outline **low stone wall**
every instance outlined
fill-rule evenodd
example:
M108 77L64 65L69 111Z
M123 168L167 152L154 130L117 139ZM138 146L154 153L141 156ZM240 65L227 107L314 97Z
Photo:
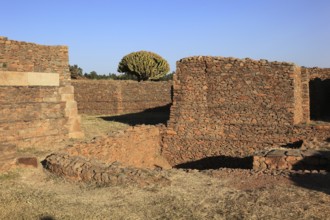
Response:
M110 133L108 135L97 137L90 141L86 142L78 142L64 149L63 151L68 154L74 156L82 156L86 158L93 159L106 163L120 162L124 166L130 166L140 168L144 168L153 169L157 168L168 169L172 167L167 162L161 155L161 148L160 143L161 139L160 128L156 126L152 126L140 125L142 126L129 127L128 129Z
M72 180L77 181L104 186L131 185L142 187L153 185L157 185L166 186L170 185L170 180L165 177L166 176L159 171L139 169L131 167L123 167L118 163L107 164L77 156L70 156L66 154L51 154L42 162L45 169L46 169L56 175L64 177Z
M101 80L75 80L71 82L75 89L75 98L78 103L78 109L79 113L94 115L109 115L139 112L149 109L161 107L165 106L171 103L171 90L172 82L147 82L125 81Z
M280 149L274 150L261 152L253 157L253 169L258 171L267 170L326 170L330 171L330 151L310 150L304 150L294 149L286 150Z

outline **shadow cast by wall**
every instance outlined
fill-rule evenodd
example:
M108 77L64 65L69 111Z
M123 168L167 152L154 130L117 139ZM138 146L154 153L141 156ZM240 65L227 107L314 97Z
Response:
M170 110L171 104L169 104L164 106L148 109L144 111L136 113L131 113L122 115L114 116L107 116L99 117L104 120L109 121L114 121L124 123L133 126L145 124L146 125L153 125L162 124L167 125L167 121L169 120L170 114Z
M330 173L328 172L323 174L319 173L298 174L292 174L291 173L290 178L294 183L295 185L309 189L318 191L323 192L329 195L330 195Z
M290 175L290 179L298 186L303 187L308 189L320 191L330 195L330 151L318 151L317 153L306 157L298 163L291 168L294 170L307 170L307 173L294 173ZM312 173L314 172L308 173L312 170L321 170L324 172L316 173Z
M42 216L38 219L43 220L54 220L56 219L52 216L46 215L47 216Z
M281 147L291 149L297 149L301 148L303 144L303 140L300 140L292 143L290 143L283 145L281 145Z
M174 168L189 169L205 170L209 169L230 168L248 169L252 169L253 165L253 158L251 157L247 157L241 158L237 157L221 156L215 156L213 157L209 157L198 160L180 164L174 166Z

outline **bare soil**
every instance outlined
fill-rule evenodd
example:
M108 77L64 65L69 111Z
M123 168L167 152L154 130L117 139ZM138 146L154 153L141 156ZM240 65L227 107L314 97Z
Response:
M40 166L36 169L30 168L17 168L5 174L0 175L0 219L268 219L330 219L330 177L328 172L312 173L257 173L247 169L232 169L226 168L200 171L196 170L173 169L166 171L167 178L172 182L170 186L161 186L155 185L146 187L124 186L101 187L74 182L52 175ZM116 122L104 121L97 117L83 117L83 126L87 135L86 139L120 129L125 129L128 125ZM43 159L51 152L46 150L37 150L32 147L22 152L37 155L39 161ZM69 141L62 146L74 143Z

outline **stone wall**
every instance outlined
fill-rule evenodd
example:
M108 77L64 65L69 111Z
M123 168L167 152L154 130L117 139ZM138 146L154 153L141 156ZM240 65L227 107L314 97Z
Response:
M304 101L305 105L303 107L305 112L310 114L305 116L312 120L321 120L330 122L330 68L303 68L302 74L305 75L303 83L305 84L303 88Z
M82 136L80 129L80 119L77 113L77 106L74 98L73 87L71 86L70 75L68 67L68 48L64 46L46 46L29 43L10 40L4 37L0 37L0 143L13 144L19 147L49 147L56 142L71 137L77 137Z
M163 153L172 165L183 163L207 157L222 155L236 157L250 156L254 151L283 145L303 139L316 137L322 139L330 137L330 131L328 127L307 124L309 115L307 107L310 103L305 103L309 96L307 87L309 80L309 76L306 71L292 63L278 62L270 62L263 60L240 59L217 57L191 57L177 61L177 69L173 85L174 89L173 102L167 132L163 139ZM326 73L325 77L330 77Z
M108 164L78 156L73 156L62 153L56 153L48 156L42 163L44 168L56 175L64 177L70 180L88 183L89 185L104 186L119 186L127 185L139 187L154 186L168 186L172 183L167 177L166 172L148 169L141 169L133 167L124 167L117 163Z
M71 82L75 88L75 97L78 104L78 109L79 113L95 115L108 115L139 112L149 109L160 107L167 105L171 103L171 90L172 82L147 82L125 81L101 80L76 80Z

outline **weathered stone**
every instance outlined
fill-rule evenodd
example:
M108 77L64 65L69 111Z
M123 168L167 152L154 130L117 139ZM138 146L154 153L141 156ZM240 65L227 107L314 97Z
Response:
M52 144L56 144L66 138L69 138L69 133L74 133L81 132L77 126L67 126L72 119L77 117L77 107L65 103L68 98L73 99L73 88L70 84L70 74L68 66L68 49L64 46L46 46L29 43L9 40L8 39L0 41L0 46L6 44L6 50L0 50L1 63L0 70L0 144L4 142L14 144L21 148L28 147L37 147L47 148Z
M142 82L130 81L96 80L74 80L71 82L74 87L74 95L78 105L78 109L79 113L95 115L106 115L141 112L150 109L154 109L156 114L161 116L165 113L169 112L169 106L172 102L171 97L171 89L172 83L171 81L159 82Z
M18 165L27 166L33 167L37 168L38 166L38 161L36 157L21 157L17 158L17 163Z
M160 172L152 170L147 170L135 168L126 168L113 166L95 161L93 163L81 157L67 155L67 154L60 153L49 155L43 162L44 168L57 175L70 179L77 181L81 181L94 184L107 186L122 185L136 185L142 187L150 185L161 185L166 186L170 184L170 181L166 178ZM77 164L84 164L81 167L81 171L77 169Z
M330 69L319 69L301 68L292 63L278 62L268 62L249 59L244 60L232 58L200 56L185 58L177 62L177 68L173 83L174 93L170 119L168 126L169 134L164 134L163 143L164 141L163 153L172 165L176 165L217 155L224 155L234 157L250 156L253 152L273 147L286 146L290 143L302 141L315 137L323 139L328 138L330 129L323 126L325 130L320 129L320 126L312 125L304 125L310 121L310 113L309 88L310 74L328 79L330 78ZM211 129L216 127L221 129Z
M273 150L269 152L266 156L267 157L276 157L280 156L281 157L285 156L286 151L282 150Z
M285 153L287 156L300 157L301 155L301 151L299 150L289 150Z

